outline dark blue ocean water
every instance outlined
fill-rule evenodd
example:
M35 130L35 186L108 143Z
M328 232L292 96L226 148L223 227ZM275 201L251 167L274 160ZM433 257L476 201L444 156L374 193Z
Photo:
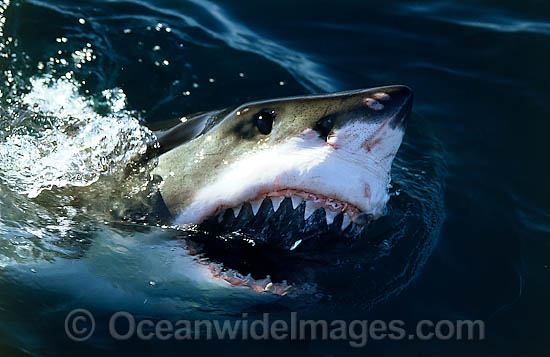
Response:
M0 195L0 356L53 355L176 355L201 353L330 355L357 354L436 356L445 355L548 356L550 282L550 190L548 184L548 139L550 108L550 4L544 1L354 1L278 2L177 0L147 1L4 1L1 56ZM195 274L188 255L181 250L182 237L168 229L119 226L98 215L120 197L102 188L115 186L105 177L122 168L128 151L138 150L146 134L138 128L191 114L265 98L380 86L405 83L415 91L414 111L404 143L393 168L394 182L388 217L380 234L382 242L374 251L357 249L338 252L339 262L312 276L320 294L308 299L274 298L232 291L191 278ZM272 312L283 318L295 310L304 318L386 320L484 320L487 326L484 341L370 341L364 348L351 348L347 342L298 341L239 342L185 341L114 341L106 335L108 315L122 309L143 318L233 319L244 313ZM63 327L66 314L77 306L95 313L99 331L85 344L68 340ZM87 129L83 139L69 135L75 121ZM95 211L78 201L78 197L94 206Z

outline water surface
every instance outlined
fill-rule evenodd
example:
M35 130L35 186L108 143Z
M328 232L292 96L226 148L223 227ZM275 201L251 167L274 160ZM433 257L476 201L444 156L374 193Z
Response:
M4 2L1 56L0 190L0 352L4 355L72 355L76 352L158 354L197 352L334 354L343 347L353 353L440 355L547 355L549 250L550 216L546 140L549 114L550 6L544 2L444 1L391 2L319 1L314 3L231 1L48 1L29 0ZM326 259L330 263L310 276L316 291L305 298L279 297L232 288L208 278L185 242L193 232L127 224L123 214L136 203L133 197L150 189L147 168L126 180L123 173L129 159L141 153L152 136L150 129L162 121L258 99L368 87L404 83L415 90L414 114L393 168L392 194L386 219L373 228L376 244L359 243L351 249L334 251ZM66 338L62 323L68 311L78 307L90 309L101 322L114 311L125 310L143 317L203 319L239 317L242 312L286 314L298 310L304 318L434 320L480 319L488 323L485 341L374 342L362 349L350 349L347 343L299 342L244 343L116 343L102 330L84 345Z

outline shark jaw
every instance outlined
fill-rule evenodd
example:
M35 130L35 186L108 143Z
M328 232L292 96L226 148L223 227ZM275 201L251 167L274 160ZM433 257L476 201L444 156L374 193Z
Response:
M325 139L321 138L316 131L308 129L283 143L271 146L268 139L253 151L237 158L225 168L217 178L195 193L192 202L176 217L175 224L199 224L211 217L217 217L220 222L229 209L235 219L242 218L242 207L249 207L254 219L261 209L274 216L280 211L283 201L290 201L293 211L286 209L284 216L289 221L301 219L304 224L311 223L322 215L327 226L345 230L353 224L363 225L370 220L380 217L389 198L388 191L391 164L403 137L403 128L388 125L392 117L381 123L353 122L335 131Z

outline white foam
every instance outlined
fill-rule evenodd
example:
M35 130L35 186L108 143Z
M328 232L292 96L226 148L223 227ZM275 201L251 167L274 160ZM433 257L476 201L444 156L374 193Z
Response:
M94 111L94 100L81 96L78 92L78 86L72 81L66 78L55 79L48 76L30 79L32 91L22 97L21 102L34 112L34 116L28 116L20 123L11 123L7 134L0 143L0 174L4 182L8 183L13 189L32 198L38 196L42 191L53 187L76 186L87 186L96 181L103 174L119 171L135 156L145 152L147 142L151 137L150 131L141 125L131 112L125 110L125 96L121 90L116 89L103 92L107 105L111 110L111 114L101 115Z

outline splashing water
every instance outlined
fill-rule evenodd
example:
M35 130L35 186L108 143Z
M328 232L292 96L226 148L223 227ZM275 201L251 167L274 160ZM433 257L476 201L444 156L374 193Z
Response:
M13 190L34 199L43 191L55 187L78 186L88 186L97 181L101 175L121 172L131 159L145 153L147 141L152 140L152 133L135 119L135 113L125 110L125 94L119 89L103 91L103 98L110 113L103 115L97 112L98 100L84 98L78 94L78 85L66 78L55 79L50 76L30 79L32 90L21 98L22 107L17 120L5 118L0 126L0 178Z

